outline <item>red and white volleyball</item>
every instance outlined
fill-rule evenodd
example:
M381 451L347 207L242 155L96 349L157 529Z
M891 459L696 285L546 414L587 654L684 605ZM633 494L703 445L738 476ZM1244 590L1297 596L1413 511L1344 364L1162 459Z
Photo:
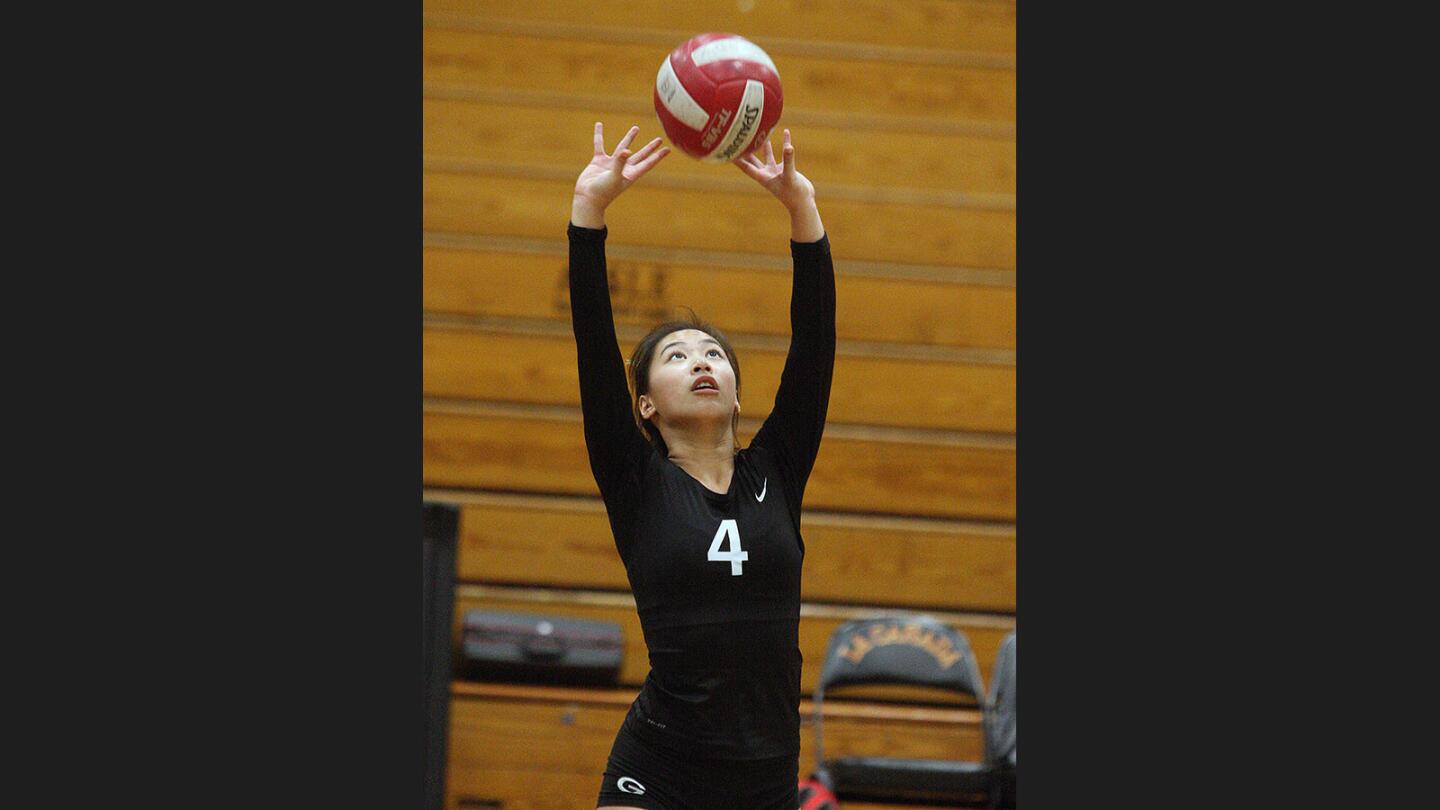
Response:
M729 162L757 148L763 147L782 110L781 82L775 64L762 48L735 34L711 32L695 36L675 48L662 63L656 79L654 94L655 111L669 140L678 149L704 162Z

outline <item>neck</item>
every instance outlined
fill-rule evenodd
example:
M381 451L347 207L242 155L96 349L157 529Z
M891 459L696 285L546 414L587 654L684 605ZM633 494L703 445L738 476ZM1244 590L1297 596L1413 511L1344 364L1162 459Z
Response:
M728 424L718 432L662 431L670 460L709 489L722 493L728 491L734 468L734 437Z

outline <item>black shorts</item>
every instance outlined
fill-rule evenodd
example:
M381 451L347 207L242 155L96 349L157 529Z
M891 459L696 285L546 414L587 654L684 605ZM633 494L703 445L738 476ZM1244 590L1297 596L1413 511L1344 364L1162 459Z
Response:
M687 757L642 740L622 726L614 741L604 774L596 807L629 806L657 810L794 810L798 805L798 755L756 760L723 760Z

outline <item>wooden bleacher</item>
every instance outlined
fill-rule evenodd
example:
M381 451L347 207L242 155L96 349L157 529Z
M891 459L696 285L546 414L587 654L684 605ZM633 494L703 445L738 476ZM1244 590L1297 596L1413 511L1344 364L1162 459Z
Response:
M989 56L994 64L1012 66L1015 49L1015 4L1010 0L909 0L900 4L891 0L776 0L754 4L749 11L737 14L737 3L706 0L677 4L668 0L633 0L621 5L587 5L578 1L537 3L532 0L424 0L426 23L460 25L489 30L525 30L547 24L557 29L584 19L588 31L622 29L627 39L664 45L679 42L674 37L705 30L730 30L743 21L745 30L782 43L764 43L773 53L786 53L799 49L841 45L878 46L894 51L930 51L936 59Z
M947 437L915 432L888 433L874 428L849 427L830 422L805 493L806 505L813 509L978 520L1012 520L1015 515L1015 452L1013 440L976 436ZM597 494L584 446L579 409L427 400L423 410L424 479L428 485L483 490L519 490L557 494ZM746 444L760 423L742 418L740 440Z
M1015 605L1015 535L1013 526L908 518L883 518L810 510L805 511L802 525L807 551L802 578L802 597L806 602L1014 614ZM534 585L541 571L547 587L628 592L628 585L600 499L467 492L462 490L428 490L426 498L457 504L461 510L457 579L462 582L515 586Z
M620 683L639 688L649 669L646 647L632 597L627 593L511 587L466 584L458 586L452 632L457 647L464 611L479 610L539 614L552 613L576 618L612 622L622 627L625 644ZM801 675L801 689L805 694L813 693L829 636L844 621L876 615L886 611L856 607L838 607L806 603L801 606L799 641L804 658ZM931 610L925 612L964 632L974 648L982 674L987 680L1000 642L1013 625L1010 621L987 615L945 613ZM893 689L879 691L893 693Z
M855 130L846 126L805 126L806 170L829 178L826 192L875 197L954 199L965 197L1013 206L1016 155L1014 141L970 133L897 132L892 130ZM540 104L430 97L423 102L425 159L430 165L479 168L496 166L495 153L503 154L508 165L548 166L555 153L573 146L573 132L586 132L599 117L609 133L625 126L617 113L544 106ZM709 187L749 191L751 181L736 170L719 171L696 160L665 167L667 180ZM635 121L646 131L659 128L652 115ZM800 128L791 133L799 146ZM886 153L884 161L876 161L873 155Z
M867 264L836 255L837 337L841 342L873 344L926 357L950 357L1013 366L1015 342L1015 293L1013 276L1009 272L938 266L929 267ZM686 305L734 335L788 337L790 263L787 257L644 248L626 244L621 230L607 244L607 263L612 281L612 301L618 329L644 331ZM517 324L569 328L566 244L563 240L428 234L423 255L423 304L430 317L469 316L450 319L473 324ZM713 295L714 288L728 291L724 296Z
M493 32L483 19L472 25L438 20L425 27L422 39L424 82L451 90L507 91L540 95L604 96L650 103L656 72L663 57L689 33L658 47L651 43L633 43L592 26L533 26L534 35L518 32ZM871 120L926 118L956 118L969 121L1011 123L1015 120L1015 89L1013 68L981 66L958 61L943 64L871 58L838 58L802 50L786 54L781 73L788 111L813 108L830 114L845 113ZM763 46L766 41L758 32L750 34Z
M453 689L451 753L449 763L450 797L446 807L460 810L499 801L504 808L546 808L550 810L591 810L599 788L600 776L614 736L637 690L571 689L490 684L457 683ZM979 758L981 747L979 711L972 709L853 704L826 700L825 707L826 750L843 750L858 755L884 755L923 758ZM804 699L801 706L802 723L800 764L803 772L813 760L813 703ZM901 810L897 805L845 801L846 810Z
M811 0L582 3L577 0L423 0L423 473L425 498L461 507L455 626L471 607L611 620L624 628L626 645L619 689L565 689L455 681L452 692L446 808L590 809L613 736L646 671L643 637L584 451L567 295L565 226L574 178L590 154L592 122L603 121L608 147L634 122L643 141L662 134L650 100L655 71L672 46L699 31L735 31L765 47L780 67L786 102L780 126L793 129L799 165L813 181L836 256L838 345L829 421L806 499L801 631L803 691L809 698L830 632L844 620L897 609L930 613L967 634L987 681L999 642L1014 626L1016 572L1015 7L1013 0ZM703 165L676 153L609 210L607 249L620 348L626 355L643 331L687 305L728 333L743 371L741 441L748 441L770 408L788 342L790 273L787 219L774 202L734 168ZM832 753L978 758L980 717L972 706L915 690L871 686L826 703L826 741ZM802 704L802 774L812 765L809 699ZM847 809L899 810L888 805L845 802Z
M877 353L861 354L843 344L837 350L828 417L835 424L934 429L964 432L1013 433L1015 420L1015 367ZM447 324L425 327L423 338L424 394L429 397L475 400L484 399L579 407L579 384L574 341L568 329L537 335L538 329L479 329ZM743 413L767 414L785 361L788 340L734 342L742 375L740 398Z
M1015 211L920 202L911 204L886 200L826 199L822 215L828 231L849 236L846 255L857 260L1015 270ZM677 248L789 256L789 221L782 209L780 217L756 215L775 202L758 189L741 191L677 188L653 182L636 184L626 192L625 205L614 205L605 215L611 233L623 233L627 243L654 248ZM429 231L531 238L554 238L555 199L570 199L575 178L468 173L426 168L423 174L423 227ZM623 133L627 127L623 122L608 129ZM659 134L658 125L650 128L649 138Z

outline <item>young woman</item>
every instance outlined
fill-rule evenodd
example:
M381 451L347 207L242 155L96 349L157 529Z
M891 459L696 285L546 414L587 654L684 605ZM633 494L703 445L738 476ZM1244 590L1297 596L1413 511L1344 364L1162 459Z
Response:
M658 810L795 810L797 802L801 655L798 645L801 564L804 550L799 531L803 492L819 448L827 409L835 345L835 292L830 250L810 181L796 170L789 130L785 131L781 163L767 142L764 161L752 153L734 163L779 200L790 214L792 259L791 343L773 409L747 449L739 449L740 375L738 362L724 334L696 319L660 324L638 344L630 363L631 399L616 339L606 279L604 213L609 204L668 154L658 137L633 153L629 149L640 128L632 127L609 155L605 152L602 125L595 124L593 157L576 182L569 229L571 302L588 455L633 592L652 667L617 735L601 784L597 807Z

